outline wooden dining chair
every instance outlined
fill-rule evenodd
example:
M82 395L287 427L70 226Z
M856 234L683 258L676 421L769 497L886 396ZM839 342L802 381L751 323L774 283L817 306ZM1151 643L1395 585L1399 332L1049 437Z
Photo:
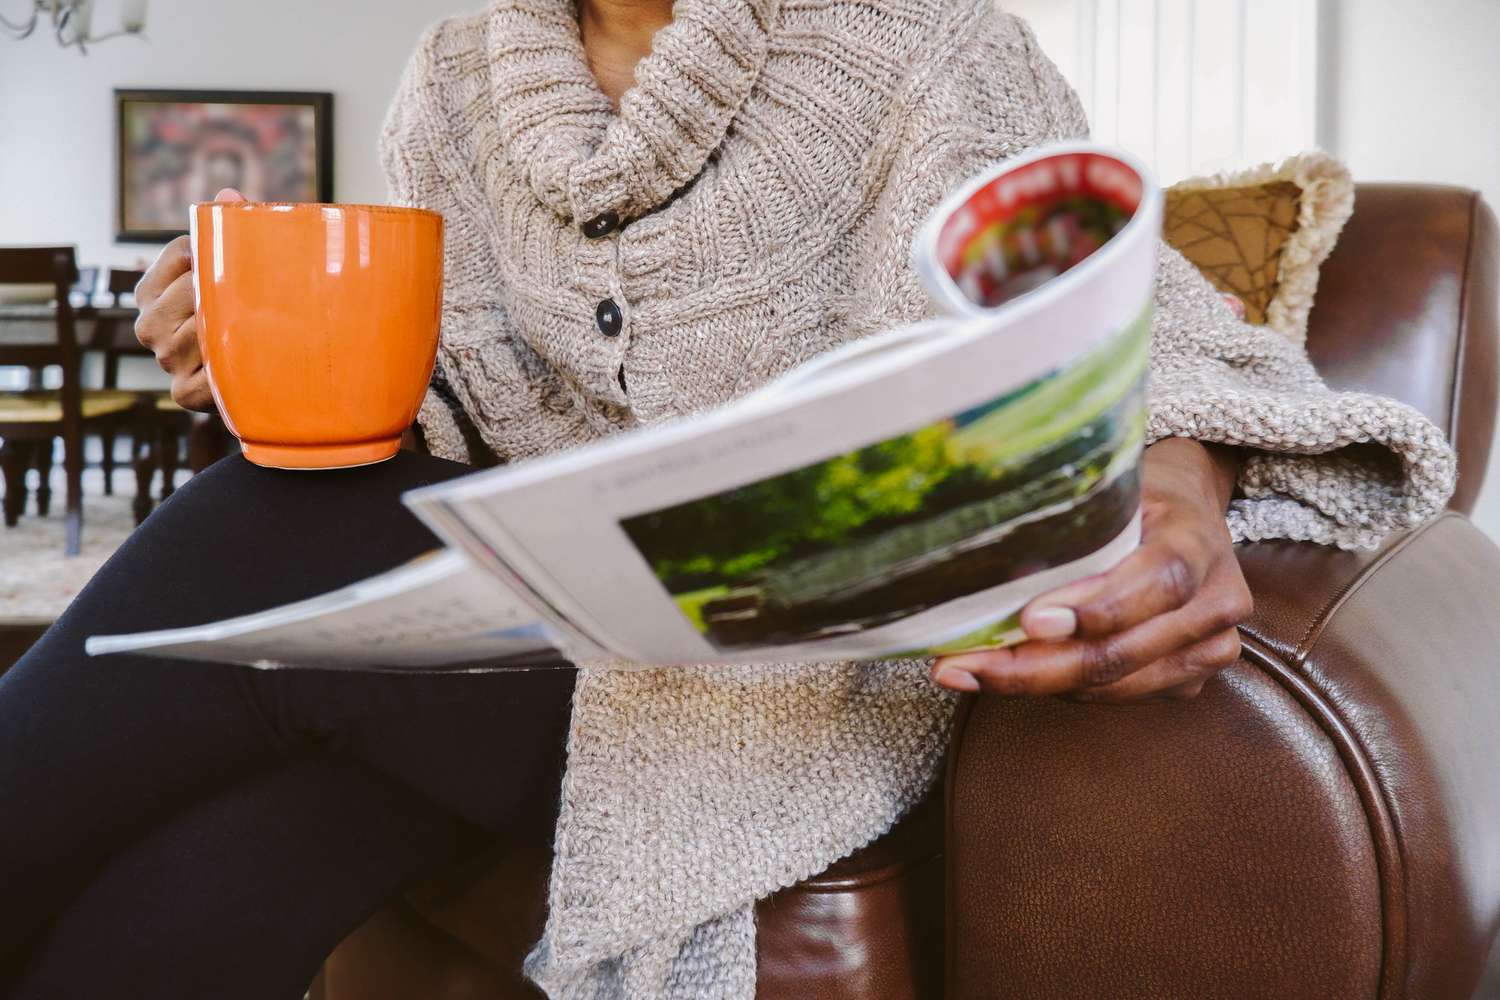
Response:
M80 552L83 511L82 493L83 443L85 430L116 429L128 423L137 403L134 394L115 390L83 390L80 381L80 346L68 292L78 277L73 247L0 247L0 286L51 284L55 291L52 329L17 337L0 337L0 366L22 366L33 370L55 365L61 368L61 388L49 391L34 386L25 390L0 392L0 463L5 483L3 511L6 528L16 526L27 499L26 476L29 466L36 465L40 476L37 493L38 511L45 516L50 502L50 474L53 440L62 438L66 486L65 509L65 554L72 556Z

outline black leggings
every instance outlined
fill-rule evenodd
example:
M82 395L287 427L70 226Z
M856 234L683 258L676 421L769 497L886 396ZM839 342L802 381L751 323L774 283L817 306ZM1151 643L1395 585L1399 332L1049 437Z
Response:
M130 997L299 998L328 951L406 882L513 836L548 836L555 813L573 675L570 669L488 674L378 674L272 671L124 656L89 658L82 651L86 635L189 625L307 597L380 571L434 547L435 539L398 503L400 491L465 472L453 463L404 453L382 465L338 472L280 473L228 458L191 480L142 525L31 651L0 679L0 996L62 1000Z

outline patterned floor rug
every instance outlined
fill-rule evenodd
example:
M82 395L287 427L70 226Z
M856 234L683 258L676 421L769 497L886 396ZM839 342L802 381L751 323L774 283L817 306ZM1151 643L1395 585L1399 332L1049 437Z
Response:
M54 470L52 510L46 518L37 517L33 499L16 527L7 529L0 525L0 623L46 621L54 620L135 527L132 515L133 484L126 472L115 473L116 495L104 497L102 472L90 467L84 477L84 518L81 555L64 557L63 486L60 469Z

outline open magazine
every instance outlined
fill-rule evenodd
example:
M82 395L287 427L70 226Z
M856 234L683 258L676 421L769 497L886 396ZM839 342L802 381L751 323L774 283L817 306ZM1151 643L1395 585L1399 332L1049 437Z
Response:
M443 540L447 549L358 584L299 603L199 627L88 639L90 654L128 652L265 666L365 669L506 669L588 658L649 665L863 659L962 651L1019 642L1018 612L1033 596L1117 564L1139 541L1139 463L1145 432L1145 382L1161 196L1143 167L1124 154L1089 144L1040 149L975 177L936 210L914 243L913 265L943 316L848 344L719 409L411 492L403 500Z

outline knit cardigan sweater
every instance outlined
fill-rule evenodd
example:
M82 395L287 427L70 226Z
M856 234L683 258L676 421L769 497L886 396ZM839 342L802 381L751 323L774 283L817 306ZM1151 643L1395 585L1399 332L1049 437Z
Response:
M980 0L680 0L616 111L587 68L572 0L500 0L484 11L440 22L419 44L383 128L382 158L395 200L444 214L447 276L437 378L419 417L430 450L460 460L480 451L514 462L723 403L826 349L931 312L907 259L913 235L931 208L966 175L1040 143L1087 134L1080 104L1023 23ZM545 933L527 971L552 997L751 1000L756 985L753 900L811 875L883 833L931 784L945 743L952 697L932 686L920 661L623 672L585 664L576 689ZM1455 462L1440 433L1416 411L1388 399L1327 390L1296 343L1242 323L1182 257L1164 248L1156 302L1148 436L1184 436L1249 448L1228 522L1236 539L1294 538L1357 548L1435 514L1452 490Z

